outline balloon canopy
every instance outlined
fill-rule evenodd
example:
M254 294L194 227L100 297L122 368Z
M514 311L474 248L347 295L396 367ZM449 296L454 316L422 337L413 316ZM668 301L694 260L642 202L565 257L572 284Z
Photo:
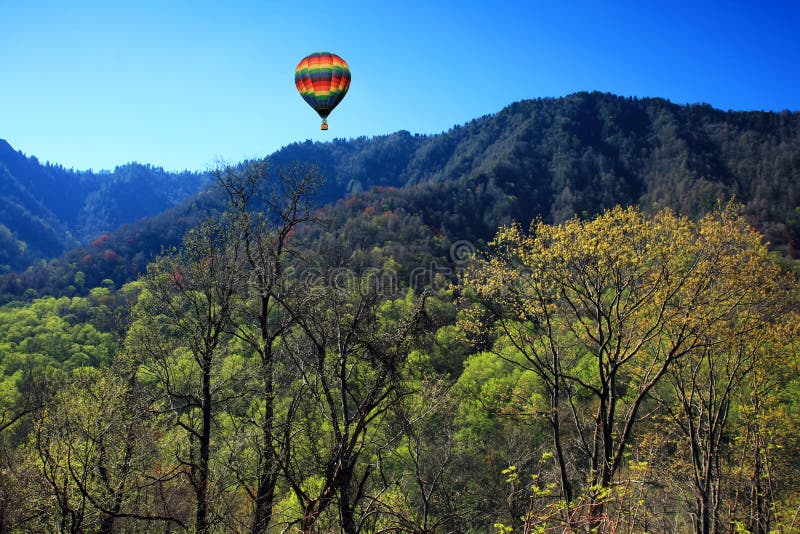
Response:
M327 130L327 117L346 95L351 81L351 74L348 64L338 55L327 52L315 52L302 59L295 70L295 84L302 97L323 119L321 129Z

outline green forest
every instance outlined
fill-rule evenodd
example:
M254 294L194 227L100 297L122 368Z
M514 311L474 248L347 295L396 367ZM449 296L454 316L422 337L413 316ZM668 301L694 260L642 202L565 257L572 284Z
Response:
M159 255L141 278L116 290L111 280L82 297L41 298L4 306L0 311L2 363L2 525L10 532L336 532L543 532L559 530L617 532L698 531L791 532L798 527L798 354L797 278L785 259L769 250L735 203L722 204L701 218L617 206L594 217L502 226L482 251L464 242L452 244L450 267L410 274L387 248L345 250L318 234L314 246L303 245L299 237L321 222L309 202L321 180L312 166L281 170L276 184L265 161L217 170L218 186L228 208L188 231L180 245Z
M448 251L429 240L488 242L500 226L516 221L526 226L537 217L556 225L576 215L587 218L619 205L639 205L647 213L665 208L697 218L714 208L718 199L744 204L744 216L763 234L773 249L792 259L798 257L800 239L800 113L720 111L707 105L678 105L659 98L636 99L594 92L517 102L492 115L484 116L437 135L416 135L404 132L370 138L294 143L266 157L274 169L289 168L296 163L313 164L325 178L312 199L330 221L325 231L339 236L349 247L386 247L390 233L368 231L376 218L390 218L402 227L404 241L393 245L434 251L446 260ZM199 187L214 180L209 175L165 173L162 169L133 164L120 167L108 176L70 172L2 149L0 145L0 303L46 296L82 296L108 278L120 286L137 278L164 247L178 246L185 232L208 214L225 211L226 198L217 191ZM46 210L36 210L31 196L57 197ZM74 235L71 246L39 243L48 236L55 240ZM79 271L84 284L74 281ZM421 264L400 263L412 269Z
M266 158L215 168L210 187L159 214L105 233L60 256L23 265L25 241L10 222L0 229L0 369L0 532L276 532L414 533L677 532L800 533L800 318L797 249L800 227L800 114L740 113L582 92L572 97L521 102L435 137L402 132L384 137L291 145Z

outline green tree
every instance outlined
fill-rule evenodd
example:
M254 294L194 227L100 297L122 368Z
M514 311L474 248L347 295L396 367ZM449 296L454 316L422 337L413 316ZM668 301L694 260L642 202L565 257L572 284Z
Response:
M180 526L185 524L165 507L168 482L175 474L159 472L164 461L158 437L163 432L160 418L155 417L147 399L137 390L130 374L126 378L107 368L102 370L82 369L61 387L36 420L33 427L32 438L38 470L53 504L38 520L39 528L75 532L93 531L109 534L123 528L141 528L154 523L170 523ZM52 513L53 507L60 512Z

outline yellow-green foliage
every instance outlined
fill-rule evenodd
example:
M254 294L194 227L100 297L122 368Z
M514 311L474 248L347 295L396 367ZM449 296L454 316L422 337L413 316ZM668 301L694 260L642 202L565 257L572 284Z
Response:
M36 300L26 305L7 305L0 308L0 363L7 372L20 367L30 358L52 365L69 369L85 366L99 366L110 362L116 349L116 344L111 333L102 332L89 322L94 314L102 313L89 299L76 297L72 298L64 297L57 299L51 297Z
M495 432L492 418L509 408L532 421L545 414L558 427L557 444L567 450L561 471L561 486L571 481L576 506L588 506L590 521L599 524L610 489L623 471L634 478L649 464L626 461L626 450L637 445L637 431L648 431L649 416L669 412L676 429L715 424L713 442L699 431L696 445L712 455L722 454L717 443L723 443L728 402L739 416L735 422L766 470L773 460L760 449L791 442L758 421L786 418L776 407L787 408L788 404L767 402L769 381L758 377L759 369L783 369L791 358L780 330L796 331L797 319L789 312L797 297L797 281L781 267L733 203L694 221L666 210L650 215L634 207L616 207L589 221L575 218L557 226L534 221L527 233L518 224L502 228L490 245L492 250L465 273L460 327L468 337L489 351L471 356L458 383L468 392L460 413L465 427L485 437ZM675 392L690 392L674 405L666 380L672 379ZM686 477L681 483L690 503L692 487L703 489ZM719 418L702 422L696 414L718 409ZM699 472L716 460L714 455L704 464L697 459L693 468ZM529 384L527 397L520 396L520 384ZM711 475L715 485L722 474L717 467ZM585 464L585 469L574 469L573 462ZM746 401L749 387L754 401ZM535 376L525 381L525 372Z

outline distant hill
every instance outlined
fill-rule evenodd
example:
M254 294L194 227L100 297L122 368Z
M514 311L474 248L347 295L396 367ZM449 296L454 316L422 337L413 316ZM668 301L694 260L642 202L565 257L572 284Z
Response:
M12 148L7 141L0 139L0 273L11 268L19 268L34 260L52 258L117 228L122 224L157 214L195 194L209 182L206 175L193 172L169 173L160 168L133 163L117 167L114 171L97 173L68 170L58 165L42 164L34 157L28 157Z
M385 136L288 145L268 158L276 168L298 162L317 165L327 181L317 200L326 205L328 224L309 233L310 238L364 250L379 246L410 261L418 261L434 248L441 254L447 243L464 238L478 243L492 236L498 226L516 220L526 224L537 216L555 224L575 215L588 217L614 205L640 204L646 210L668 207L691 216L700 215L732 197L745 204L747 215L778 251L796 258L800 241L800 113L724 112L705 105L677 105L659 98L635 99L600 93L579 93L565 97L522 101L438 135L424 136L400 132ZM137 275L162 246L176 245L185 229L205 213L223 208L219 196L206 192L152 218L125 227L46 265L0 280L0 293L7 299L31 289L35 292L75 292L74 273L82 270L87 285L109 277L118 284Z

